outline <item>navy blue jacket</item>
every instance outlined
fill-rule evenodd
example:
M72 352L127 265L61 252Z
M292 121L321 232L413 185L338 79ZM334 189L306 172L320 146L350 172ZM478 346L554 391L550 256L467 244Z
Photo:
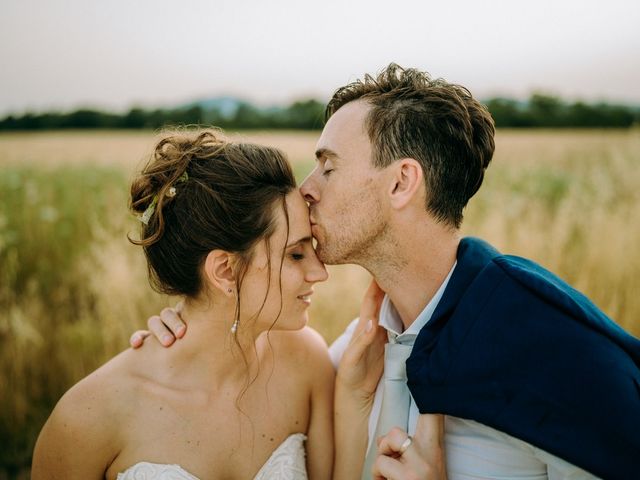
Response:
M533 262L519 257L502 255L484 241L466 237L459 244L456 267L432 318L420 332L407 363L408 385L421 413L441 413L477 421L530 443L594 474L609 479L640 478L640 341L622 330L583 295L554 275Z

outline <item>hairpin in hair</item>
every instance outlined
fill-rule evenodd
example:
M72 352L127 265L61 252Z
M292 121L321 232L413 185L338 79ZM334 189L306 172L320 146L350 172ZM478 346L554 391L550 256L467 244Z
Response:
M138 218L143 224L148 225L150 219L155 210L156 205L158 200L158 195L155 195L152 201L145 211Z
M149 221L155 210L156 206L158 202L158 196L157 194L153 197L152 201L145 211L138 218L143 224L148 225ZM186 169L181 176L177 179L176 183L183 183L187 181L189 177ZM175 196L177 192L176 188L172 185L168 190L166 195L171 198Z

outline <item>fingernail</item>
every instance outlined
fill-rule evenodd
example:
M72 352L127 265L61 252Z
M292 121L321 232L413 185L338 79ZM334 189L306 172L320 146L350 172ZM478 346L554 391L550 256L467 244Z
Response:
M172 341L172 337L169 335L167 334L162 337L162 341L163 345L169 345Z
M184 335L186 328L185 326L179 326L176 332L177 336L181 336L180 337Z
M373 323L372 320L368 320L368 321L365 328L365 332L367 332L367 333L371 331L373 327Z

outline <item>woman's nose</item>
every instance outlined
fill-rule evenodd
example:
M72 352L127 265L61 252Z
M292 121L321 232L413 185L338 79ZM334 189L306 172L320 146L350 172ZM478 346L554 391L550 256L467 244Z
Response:
M324 281L328 279L328 273L324 264L316 257L312 260L312 264L307 272L307 281L315 283Z

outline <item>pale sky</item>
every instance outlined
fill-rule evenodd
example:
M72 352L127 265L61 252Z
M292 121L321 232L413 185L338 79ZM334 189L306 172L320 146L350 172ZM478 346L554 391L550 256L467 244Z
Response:
M199 98L226 95L239 96L264 105L280 103L311 96L326 101L335 88L393 62L429 71L432 75L465 85L480 99L496 95L526 98L533 89L574 99L640 103L640 1L548 0L524 1L459 0L454 2L390 0L321 1L289 0L181 0L0 0L0 115L52 109L68 109L86 106L120 110L133 106L170 106Z

